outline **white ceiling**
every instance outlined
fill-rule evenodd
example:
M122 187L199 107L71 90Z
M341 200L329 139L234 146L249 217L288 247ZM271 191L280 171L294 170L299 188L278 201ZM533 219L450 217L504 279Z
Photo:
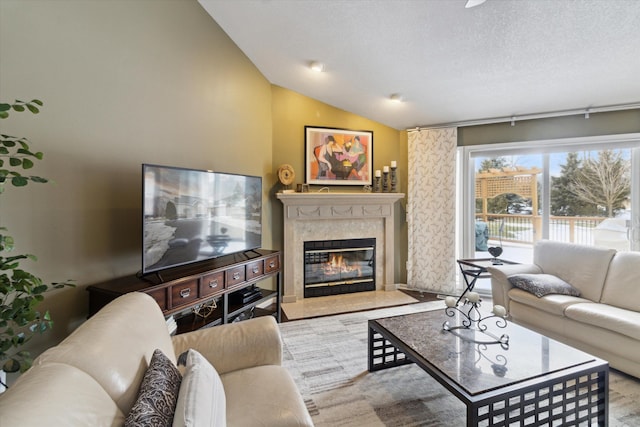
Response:
M200 0L201 4L271 83L398 129L447 123L635 103L640 102L640 0L490 0L477 7L465 9L465 0ZM308 67L313 60L325 63L325 73L313 73ZM389 95L400 93L405 101L400 104L391 103Z

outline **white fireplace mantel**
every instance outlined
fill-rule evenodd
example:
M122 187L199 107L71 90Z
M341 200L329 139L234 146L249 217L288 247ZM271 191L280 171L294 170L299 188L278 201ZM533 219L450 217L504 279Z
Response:
M395 232L394 219L394 204L405 196L404 193L357 193L335 192L311 192L307 193L278 193L277 198L284 204L284 273L283 302L293 302L304 297L303 282L303 244L305 240L318 239L336 239L376 237L376 289L395 290L394 275L395 264L394 249Z

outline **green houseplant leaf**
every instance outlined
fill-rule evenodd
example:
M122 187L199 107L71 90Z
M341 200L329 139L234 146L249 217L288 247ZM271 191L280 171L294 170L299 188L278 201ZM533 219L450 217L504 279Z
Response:
M53 322L48 311L41 313L37 308L44 299L44 294L50 290L74 285L72 281L45 284L40 278L21 268L20 263L25 260L36 261L36 256L29 254L5 255L13 250L15 243L13 237L6 235L6 227L0 227L0 369L9 372L24 372L32 365L31 355L22 347L37 334L41 334L52 328ZM4 191L6 186L23 187L31 183L45 183L49 181L45 178L31 175L22 175L22 171L32 169L35 165L35 161L43 159L43 153L31 151L30 142L25 138L0 134L0 194ZM28 111L34 114L39 113L39 108L44 104L39 100L35 99L27 102L17 100L13 103L0 103L0 119L7 119L12 111L19 112Z

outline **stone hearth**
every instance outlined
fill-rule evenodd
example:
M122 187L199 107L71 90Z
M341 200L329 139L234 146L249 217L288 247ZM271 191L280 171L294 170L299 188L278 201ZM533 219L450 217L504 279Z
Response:
M293 302L304 298L303 280L304 256L303 245L305 241L337 239L376 238L376 290L395 290L394 273L394 244L395 238L394 215L394 203L404 197L404 193L358 193L314 192L312 193L278 193L277 196L284 205L284 250L283 263L284 271L283 302Z

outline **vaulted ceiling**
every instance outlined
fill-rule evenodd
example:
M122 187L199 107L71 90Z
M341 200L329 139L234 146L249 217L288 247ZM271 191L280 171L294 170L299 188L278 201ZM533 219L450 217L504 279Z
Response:
M491 0L472 8L465 8L465 0L198 0L206 10L271 83L398 129L466 121L640 103L640 0ZM314 73L308 67L313 60L325 64L324 72ZM393 103L389 99L392 94L400 94L403 102Z

